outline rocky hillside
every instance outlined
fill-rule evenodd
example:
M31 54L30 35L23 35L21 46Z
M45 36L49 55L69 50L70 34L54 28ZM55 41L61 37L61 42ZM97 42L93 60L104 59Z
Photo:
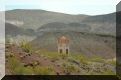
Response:
M92 16L84 15L73 15L60 13L52 12L41 10L13 10L9 11L6 11L5 16L6 14L6 21L10 23L12 23L19 26L20 27L29 29L33 29L35 30L52 23L53 24L54 22L58 22L60 26L60 22L62 26L61 27L67 26L67 24L70 24L66 28L70 29L70 28L74 29L72 28L78 29L82 31L84 28L84 26L86 30L88 25L89 29L89 31L87 30L86 32L101 34L115 35L116 31L115 22L116 18L115 20L115 13L103 15ZM78 28L77 27L78 25Z
M36 34L34 31L35 30L29 29L24 29L17 26L13 24L7 23L5 23L5 32L6 36L9 35L11 36L24 35L32 36Z
M57 53L57 39L62 36L67 36L65 37L69 38L70 42L70 50L71 54L83 54L87 56L94 56L94 55L98 56L102 56L104 58L114 58L116 55L116 49L115 44L116 46L116 41L115 37L102 35L91 34L87 33L75 32L66 32L62 31L64 32L60 32L56 31L58 32L46 32L40 33L41 35L37 37L37 38L30 42L34 45L34 46L40 49L45 49L49 51L56 51Z
M100 57L96 56L89 58L81 54L73 54L65 55L59 54L56 52L50 52L40 49L36 51L29 52L25 50L25 47L17 46L14 44L11 45L7 44L6 45L6 75L115 75L116 73L116 68L115 63L116 65L115 59L104 59ZM29 49L30 51L30 48Z

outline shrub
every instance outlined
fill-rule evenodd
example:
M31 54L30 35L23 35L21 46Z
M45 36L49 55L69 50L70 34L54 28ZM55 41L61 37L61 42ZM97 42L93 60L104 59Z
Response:
M30 75L34 74L33 69L32 67L27 67L19 66L15 68L14 73L20 75Z
M62 66L66 74L76 73L79 72L79 68L78 68L75 66L71 64L65 63L63 63Z
M85 58L81 57L80 58L80 63L84 64L88 64L88 62Z
M15 57L11 57L13 58L9 58L8 62L9 60L9 65L12 70L14 71L15 68L19 66L21 66L20 63L20 61Z
M20 45L20 46L24 51L28 53L32 53L33 49L31 44L28 42L24 40L22 40L19 45Z
M31 67L24 67L21 63L16 57L11 57L13 58L8 58L9 60L8 59L9 63L9 67L13 74L18 75L29 75L33 74L33 71Z

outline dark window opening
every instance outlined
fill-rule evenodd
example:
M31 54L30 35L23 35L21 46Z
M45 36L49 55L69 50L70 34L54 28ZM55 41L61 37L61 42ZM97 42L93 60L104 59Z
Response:
M68 54L68 49L66 49L66 54Z

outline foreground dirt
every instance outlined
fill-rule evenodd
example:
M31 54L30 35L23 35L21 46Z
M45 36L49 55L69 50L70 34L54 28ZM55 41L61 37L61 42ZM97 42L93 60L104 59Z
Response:
M6 51L8 51L12 53L12 55L16 56L19 61L20 59L20 63L21 61L24 65L28 66L26 65L31 66L28 64L31 64L33 62L37 62L38 64L36 65L41 66L45 67L44 66L46 67L47 66L52 66L53 64L54 68L54 69L56 73L61 75L64 74L63 71L63 69L59 66L55 63L57 62L54 62L51 60L45 57L43 57L39 55L36 53L29 54L23 51L21 48L14 45L7 45L6 47ZM9 74L7 75L12 74L10 71L8 63L6 62L6 74ZM7 59L5 60L7 61Z
M94 73L97 74L102 73L106 70L111 69L115 74L115 67L107 64L96 62L90 62L91 64L90 66L86 65L88 64L80 63L72 59L60 59L54 60L50 58L49 58L46 56L40 55L36 52L30 53L25 52L23 49L15 45L7 45L6 43L6 51L5 49L6 53L6 74L8 75L12 75L13 73L13 72L10 67L8 58L16 57L18 61L20 61L21 64L25 67L30 67L35 68L36 66L45 67L53 66L54 71L56 75L76 75L80 74L81 75L88 74L92 74L92 72L94 72L93 75ZM64 71L66 70L62 67L62 63L65 63L63 62L67 63L65 65L69 63L72 65L73 65L77 67L78 67L78 71L77 72L70 72ZM72 71L73 67L70 70ZM42 54L44 53L42 52L41 52ZM34 74L35 73L31 74L34 75ZM106 73L109 74L111 73Z

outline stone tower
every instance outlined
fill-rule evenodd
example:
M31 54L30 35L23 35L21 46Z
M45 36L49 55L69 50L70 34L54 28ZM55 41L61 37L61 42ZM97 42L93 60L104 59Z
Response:
M59 53L62 54L60 53L64 54L68 54L69 52L69 39L67 37L63 36L59 38L58 41L58 53Z

